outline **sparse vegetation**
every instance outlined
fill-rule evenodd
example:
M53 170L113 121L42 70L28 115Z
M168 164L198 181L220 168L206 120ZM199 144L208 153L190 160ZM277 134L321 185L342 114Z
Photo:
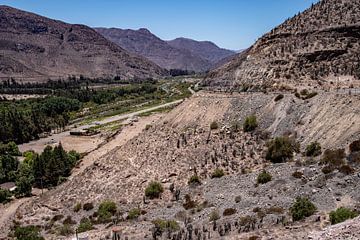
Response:
M282 94L280 94L276 96L274 100L276 102L277 102L284 98L284 95Z
M209 220L212 222L217 220L220 219L220 215L218 210L214 210L210 213L209 218Z
M128 214L128 219L137 219L141 214L141 210L138 208L133 208L135 209L131 209Z
M349 146L350 152L360 152L360 140L356 140L352 142Z
M257 183L260 184L266 184L266 183L271 181L272 180L272 176L266 171L264 170L258 175L257 179Z
M186 210L196 208L198 204L196 201L192 200L190 195L188 194L186 194L185 197L185 204L184 202L183 206Z
M315 213L317 208L315 206L309 199L305 198L297 198L295 202L290 209L290 212L292 217L294 221L298 221L310 216L314 214Z
M15 228L14 235L17 238L15 239L28 240L44 240L44 239L40 234L40 230L38 227L34 226L30 225L32 226L26 226L22 227L20 226Z
M93 227L92 223L89 218L84 217L86 218L82 218L79 225L77 229L79 233L88 231L93 229Z
M168 220L156 219L158 220L154 220L153 223L154 224L156 229L158 229L161 233L167 231L174 232L179 230L180 228L179 224L174 220Z
M294 171L296 172L293 172L292 176L295 178L298 178L299 179L303 177L303 173L298 171Z
M63 225L58 227L58 234L62 236L68 236L74 233L74 231L70 225L69 224L65 224Z
M161 183L154 181L152 182L151 182L145 190L145 196L151 198L149 199L159 198L161 194L164 190L161 184Z
M337 149L333 150L327 149L324 153L320 162L321 164L325 164L332 167L336 168L339 167L345 163L344 160L345 156L345 150L343 149Z
M218 168L216 168L213 173L212 172L211 178L220 178L224 176L225 174L223 170Z
M292 141L287 137L276 137L276 138L268 142L267 145L268 149L266 153L266 159L269 160L274 163L281 163L285 162L293 157L293 153L298 150L298 148L297 144Z
M92 202L87 202L89 203L85 203L83 206L83 210L88 211L92 210L94 207Z
M80 211L82 207L81 203L78 203L74 206L73 211L75 212L79 212Z
M244 132L249 132L254 131L257 127L258 125L257 120L255 115L251 115L246 118L244 122L243 127Z
M201 183L200 179L198 175L195 175L191 176L188 182L189 185L200 185Z
M111 217L115 214L117 210L117 206L116 205L113 201L107 200L105 200L100 204L97 212L98 216L99 223L100 222L106 222L110 221Z
M224 216L229 216L235 214L237 212L236 209L232 208L228 208L224 210L223 215Z
M216 121L212 121L214 122L211 122L210 127L211 130L215 130L219 128L218 123Z
M331 224L337 224L356 217L359 215L357 212L352 210L348 208L342 207L340 207L334 211L330 212L329 216L330 218Z
M321 147L320 143L316 142L313 142L311 143L307 146L305 151L305 155L311 157L309 156L315 157L321 155L322 151L321 153Z

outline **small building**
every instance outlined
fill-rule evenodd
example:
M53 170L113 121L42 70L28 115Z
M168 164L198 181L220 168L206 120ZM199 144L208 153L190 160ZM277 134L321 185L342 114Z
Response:
M15 191L17 187L16 186L15 182L5 182L7 183L0 184L0 188L3 189L7 190L11 192Z

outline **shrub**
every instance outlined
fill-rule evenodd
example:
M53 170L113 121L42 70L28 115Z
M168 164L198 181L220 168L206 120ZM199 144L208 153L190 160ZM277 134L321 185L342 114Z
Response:
M257 179L257 183L260 184L264 184L272 180L272 177L269 173L264 170L265 171L263 171L258 175Z
M220 217L218 210L213 210L209 215L209 220L211 221L215 221L221 218Z
M359 215L357 212L353 211L350 209L344 207L340 207L334 211L330 212L329 217L330 215L330 218L331 224L335 224L343 222L346 220L354 218L358 216Z
M266 213L269 214L282 214L284 213L284 209L281 207L271 206L273 207L271 207L267 209L266 208Z
M293 154L297 149L296 143L294 143L287 137L276 137L276 138L268 142L267 145L268 148L266 154L266 159L269 160L274 163L279 163L286 162L286 160L293 158Z
M327 164L327 165L335 167L339 167L344 164L344 159L346 155L345 154L345 150L343 149L337 149L333 150L327 149L324 153L322 158L320 162L322 164Z
M330 166L326 166L321 169L321 170L324 174L328 174L333 172L334 171L334 167Z
M4 203L8 201L9 201L9 200L11 196L11 192L8 190L0 188L0 203Z
M338 168L339 172L344 173L342 174L348 175L353 174L355 171L355 169L354 169L350 166L346 164L342 165L342 166Z
M317 96L318 93L316 92L312 92L303 97L304 100L310 99L316 96Z
M224 210L223 215L224 216L229 216L235 214L237 212L236 209L232 208L228 208Z
M88 218L84 217L86 218L82 218L79 225L77 229L79 233L88 231L93 229L93 226L91 222Z
M303 174L302 172L296 171L291 175L295 178L302 178Z
M198 205L196 201L192 200L190 195L188 194L186 195L185 196L185 204L184 202L183 206L186 210L195 208Z
M224 176L225 175L223 170L218 168L216 169L215 169L211 176L211 178L220 178Z
M211 122L210 127L211 130L214 130L219 128L218 123L216 121L212 121L214 122Z
M128 219L137 219L141 214L141 210L138 208L133 208L135 209L131 209L128 214Z
M74 233L74 232L72 228L69 224L65 224L63 225L58 227L58 234L62 236L68 236Z
M310 216L314 214L316 210L316 206L309 200L306 198L297 198L295 202L290 209L291 214L293 219L293 221L298 221Z
M161 184L161 183L153 181L154 182L151 182L145 190L145 196L151 198L149 199L159 198L161 194L164 190Z
M249 132L254 131L257 127L258 125L257 120L255 115L251 115L246 118L244 122L243 127L244 132Z
M192 176L191 176L188 182L189 185L194 185L201 184L201 183L200 179L198 175L194 175Z
M241 201L241 196L236 196L235 198L235 202L238 203Z
M98 214L98 220L101 222L106 222L110 220L112 215L113 216L116 213L117 209L117 207L115 203L109 200L105 200L100 204L97 212Z
M274 100L276 102L277 102L284 98L284 95L282 94L280 94L276 96Z
M91 203L85 203L83 206L83 210L88 211L92 210L94 208L93 203L89 202Z
M256 218L253 216L246 215L246 216L241 217L239 221L240 226L251 226L251 225L256 223Z
M357 140L353 142L349 145L350 152L356 152L360 151L360 139L358 140Z
M79 212L80 211L82 206L81 203L78 203L74 206L73 211L75 212Z
M72 225L76 224L76 221L72 220L72 217L71 216L67 216L65 220L63 222L64 225L68 224L66 225Z
M303 95L308 95L309 94L308 90L304 89L300 91L300 94Z
M179 224L174 220L166 220L156 219L158 220L154 220L153 223L155 225L155 229L156 228L162 232L163 232L167 231L172 232L180 230Z
M307 156L313 156L313 157L321 155L321 145L317 142L313 142L311 143L306 147L305 154Z
M34 226L30 225L32 226L18 227L16 227L15 229L14 236L17 238L15 239L28 240L44 240L44 239L40 234L40 230L38 227Z
M152 126L153 125L147 124L145 127L145 129L146 131L150 129Z

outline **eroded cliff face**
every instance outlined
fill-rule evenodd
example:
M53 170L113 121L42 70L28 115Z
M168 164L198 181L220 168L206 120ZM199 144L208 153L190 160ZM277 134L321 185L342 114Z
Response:
M360 74L360 2L353 0L323 0L302 13L290 19L263 36L246 52L219 68L209 73L203 83L206 86L230 88L261 88L271 87L280 88L294 88L308 86L322 88L351 87L360 86L359 80Z

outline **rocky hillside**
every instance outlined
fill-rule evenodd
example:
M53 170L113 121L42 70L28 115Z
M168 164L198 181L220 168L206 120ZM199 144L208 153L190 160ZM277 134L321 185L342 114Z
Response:
M90 78L119 76L127 79L138 78L157 77L167 72L155 64L141 57L129 53L106 39L92 29L84 25L70 24L50 19L24 11L5 6L0 6L0 78L5 78L12 77L18 80L35 81L47 80L49 78L55 79L62 78L66 78L71 75L79 76L82 75Z
M160 66L167 69L179 69L200 72L205 71L210 68L211 64L210 62L189 51L178 49L171 46L156 36L146 29L132 30L128 29L124 30L116 28L95 28L95 30L114 43L130 52L140 55L154 62Z
M226 49L220 48L212 42L208 41L196 41L191 39L185 38L176 38L176 39L169 41L167 41L168 44L178 49L188 50L192 53L197 55L209 61L213 64L215 64L224 59L235 54L235 52Z
M130 52L135 53L147 58L162 67L168 69L179 69L199 72L203 72L208 70L217 62L229 56L234 54L234 52L220 48L213 43L209 42L199 42L188 39L184 42L179 39L167 42L157 37L148 30L143 28L138 30L111 28L95 28L95 30L111 41Z
M148 126L146 130L123 146L113 150L98 159L81 173L32 202L19 208L15 221L40 226L47 239L59 239L56 230L63 223L52 220L56 215L71 216L75 226L86 216L96 225L96 230L88 232L91 237L99 239L109 234L108 225L98 221L96 210L100 203L106 199L114 200L119 209L119 215L113 217L129 239L189 239L189 234L195 239L241 239L248 239L253 236L268 239L306 239L311 231L318 231L329 224L328 213L339 206L357 208L360 197L356 187L360 182L358 174L360 164L343 159L351 166L351 171L336 170L330 173L324 171L320 160L323 156L307 157L301 153L310 142L318 141L324 149L345 148L348 153L348 144L360 138L360 130L359 96L349 96L345 94L324 93L303 101L292 94L285 94L282 99L275 101L277 94L212 94L200 92L172 111L157 123ZM300 143L300 152L295 154L292 161L281 164L273 164L265 158L266 142L273 137L285 134L290 136ZM314 203L317 209L316 214L303 221L292 221L289 210L297 196L306 196ZM180 228L162 234L162 237L153 237L154 230L152 221L157 219L176 220ZM143 199L145 189L152 180L160 181L164 188L161 199ZM255 132L249 133L242 130L243 119L252 114L256 114L259 126ZM264 169L271 174L272 180L265 184L257 184L257 177ZM74 206L78 203L91 203L96 207L88 211L73 212ZM141 216L129 221L129 212L135 208L141 209ZM201 183L188 184L193 175L198 176ZM215 169L222 169L225 176L214 177ZM216 127L209 127L214 122L218 123Z
M286 21L259 39L251 48L223 66L211 72L204 81L204 85L231 88L262 88L266 87L293 88L307 86L327 88L360 86L360 60L359 56L360 50L360 2L356 0L322 0L302 13Z

